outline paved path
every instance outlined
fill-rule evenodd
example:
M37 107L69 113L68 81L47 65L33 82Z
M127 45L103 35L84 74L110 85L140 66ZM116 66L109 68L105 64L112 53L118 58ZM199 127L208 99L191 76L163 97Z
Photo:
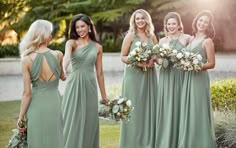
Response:
M23 84L21 72L21 67L20 60L18 59L0 59L0 101L11 100L17 100L21 98L21 96L23 89ZM105 73L105 80L107 89L114 84L120 86L122 82L124 64L120 61L120 57L119 53L105 53L104 55L103 62L103 66ZM228 53L227 54L217 53L216 58L216 66L213 70L209 70L209 72L211 80L232 77L236 77L236 54ZM62 94L65 86L65 82L60 81L59 89Z

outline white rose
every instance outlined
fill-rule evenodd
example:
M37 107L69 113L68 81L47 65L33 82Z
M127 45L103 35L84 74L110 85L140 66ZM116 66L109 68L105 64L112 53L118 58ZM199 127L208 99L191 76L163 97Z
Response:
M128 100L126 103L127 106L131 107L131 100Z
M175 48L172 52L172 53L177 54L178 53L176 49Z
M121 99L118 99L117 103L120 104L124 101L124 98L119 98Z
M132 50L130 53L131 56L135 56L137 54L135 50Z
M140 43L139 41L135 43L136 46L140 46L141 45L141 41Z
M202 60L202 56L199 54L198 53L197 58L200 62Z
M183 54L181 53L179 53L175 56L179 59L181 59L183 56Z
M166 49L169 49L170 48L168 44L163 44L162 47Z
M147 43L143 42L142 45L143 47L147 46Z
M188 58L190 56L190 52L185 52L184 54L186 55L184 56Z
M193 61L193 65L194 63L195 65L199 63L198 59L194 59Z
M141 52L142 50L143 49L139 47L135 50L137 50L137 52Z

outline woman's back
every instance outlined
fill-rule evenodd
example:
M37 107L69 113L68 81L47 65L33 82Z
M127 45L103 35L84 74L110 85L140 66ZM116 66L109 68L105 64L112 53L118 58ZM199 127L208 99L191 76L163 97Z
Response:
M60 94L58 90L58 86L60 75L61 70L58 58L54 55L59 55L54 51L49 50L45 52L37 52L31 53L28 57L30 58L31 64L29 64L30 75L31 79L32 87L32 94L30 103L26 114L27 122L28 146L34 148L43 147L45 148L56 147L60 148L63 144L62 143L62 126L61 121L62 123L61 114L61 98Z

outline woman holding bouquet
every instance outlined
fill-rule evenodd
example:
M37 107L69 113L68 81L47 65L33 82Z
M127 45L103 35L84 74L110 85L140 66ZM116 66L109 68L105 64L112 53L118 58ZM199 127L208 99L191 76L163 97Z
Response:
M73 17L70 25L69 38L66 44L65 54L63 63L64 71L66 71L70 61L72 65L72 70L68 77L62 103L63 119L63 132L64 148L99 148L99 129L98 106L98 99L96 78L95 76L94 67L96 67L96 72L98 83L103 101L106 103L110 103L106 95L104 83L104 78L102 64L102 58L103 50L101 44L97 42L96 35L96 31L91 19L87 15L83 14L78 14Z
M198 13L194 19L192 24L193 30L193 35L191 41L187 47L187 51L201 54L203 60L202 71L198 72L192 71L186 72L184 79L181 104L180 128L179 133L179 139L178 148L217 148L216 144L213 124L211 103L210 96L210 83L209 76L207 70L214 68L215 64L215 55L214 44L212 40L215 34L213 24L213 17L211 12L205 10Z
M155 148L176 148L178 144L179 126L181 94L183 83L184 72L176 69L172 67L174 63L169 63L169 65L165 68L162 66L159 72L159 79L157 95L157 105L156 110L157 114L156 123L156 137ZM163 38L161 38L159 43L161 47L165 44L169 45L172 49L178 51L184 48L188 44L190 37L189 35L183 33L183 27L180 15L175 12L169 12L164 19L164 31L166 36Z
M124 122L121 124L121 128L120 143L119 148L154 148L155 124L156 94L157 86L157 82L156 71L155 67L149 67L148 66L148 62L140 62L135 66L128 66L131 64L127 58L130 52L136 48L136 43L143 42L150 46L157 44L157 40L154 34L154 29L151 18L148 12L142 9L137 9L139 10L134 11L130 19L130 25L129 30L123 41L121 52L121 59L126 65L124 70L124 74L122 90L122 96L124 96L131 100L134 109L131 113L131 118L129 122ZM142 70L147 66L147 72Z
M18 123L25 118L27 119L27 138L28 148L63 148L62 137L62 130L61 107L61 97L58 89L59 79L64 80L64 76L62 68L62 63L63 55L60 51L52 50L47 47L52 38L51 34L53 29L53 26L51 22L44 20L37 20L33 23L32 23L28 31L21 42L19 48L22 54L22 69L24 88L22 99L21 106ZM20 131L22 132L22 130L19 126Z

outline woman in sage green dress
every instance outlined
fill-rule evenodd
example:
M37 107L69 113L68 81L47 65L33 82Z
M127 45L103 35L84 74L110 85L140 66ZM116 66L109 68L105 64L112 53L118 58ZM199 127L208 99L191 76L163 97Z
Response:
M154 148L155 125L155 121L156 97L157 84L156 69L152 66L147 68L147 71L143 71L144 67L148 66L148 63L139 63L134 67L128 65L127 56L135 47L135 42L144 42L149 45L153 45L157 43L156 35L155 37L154 33L154 29L150 15L144 9L140 9L135 11L132 15L130 19L130 27L128 32L124 39L122 46L121 52L121 56L122 60L126 65L124 70L124 74L122 90L122 96L129 98L132 102L132 106L134 106L134 109L131 113L131 118L129 122L122 122L121 125L120 143L119 146L121 148Z
M62 63L63 55L60 51L56 51L50 50L47 46L51 39L52 27L52 23L48 21L44 20L36 20L30 27L28 31L21 42L19 47L21 51L22 55L22 71L23 75L24 89L23 96L21 104L21 108L18 122L24 119L24 116L27 120L27 138L28 148L63 148L62 137L62 127L61 104L61 97L58 88L59 80L60 78L64 80L64 75L62 69ZM25 130L18 127L20 131Z
M63 119L63 132L64 148L99 148L99 129L98 106L98 99L96 77L97 74L98 83L101 93L102 100L106 103L110 103L106 96L104 84L104 78L102 66L102 55L103 53L102 46L97 42L95 34L96 32L95 28L91 20L87 15L83 14L78 14L73 17L71 22L69 35L69 39L66 44L65 54L63 62L64 72L66 70L71 60L72 69L67 79L62 103ZM94 71L94 67L96 67L96 74Z
M179 129L179 125L181 93L183 82L184 72L176 69L171 66L174 66L170 63L167 68L161 67L159 72L159 76L157 96L157 104L156 111L157 115L156 120L156 133L155 148L177 148L178 142ZM183 34L183 27L181 19L179 14L175 12L169 12L164 19L164 29L166 37L160 39L159 45L167 44L175 50L180 50L186 46L189 42L190 36L186 34Z
M195 18L192 25L193 29L193 36L190 43L187 47L187 51L201 54L203 63L202 71L199 72L191 71L185 73L182 92L180 124L179 141L178 148L217 148L215 139L213 122L212 115L212 110L210 96L210 83L209 76L207 70L214 68L215 64L215 57L214 44L212 40L214 37L213 17L210 11L205 11L200 12Z

